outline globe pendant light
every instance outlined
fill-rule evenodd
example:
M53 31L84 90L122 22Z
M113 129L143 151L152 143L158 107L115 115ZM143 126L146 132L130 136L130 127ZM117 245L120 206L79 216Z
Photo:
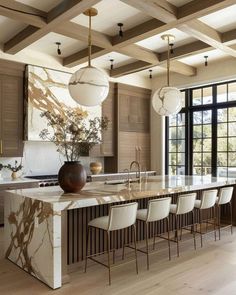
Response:
M92 46L91 37L91 17L97 15L98 11L94 8L90 8L84 12L84 15L89 16L89 25L88 48L88 66L80 69L73 74L70 79L68 89L69 87L69 92L72 98L78 103L83 106L96 106L101 104L106 98L108 94L109 90L109 82L105 74L99 69L95 67L91 66L91 50Z
M167 61L167 86L165 86L159 89L153 94L152 99L152 105L154 109L159 115L164 116L169 116L175 114L176 114L180 111L182 107L181 98L181 93L178 89L174 87L170 87L170 77L169 79L170 73L170 44L172 44L175 36L167 34L169 35L164 35L163 34L162 39L168 42Z

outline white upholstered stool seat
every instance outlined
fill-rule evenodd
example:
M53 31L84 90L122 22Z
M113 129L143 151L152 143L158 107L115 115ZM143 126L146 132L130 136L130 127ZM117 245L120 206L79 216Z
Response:
M88 226L90 226L105 230L108 230L109 220L109 216L102 216L104 217L99 217L92 220L88 223Z
M141 209L137 211L137 220L138 220L145 223L146 225L145 229L146 243L146 250L143 250L139 249L137 250L147 255L147 269L149 269L149 247L148 243L149 231L149 223L154 223L153 245L153 251L155 248L155 237L163 238L168 240L169 258L170 260L171 258L170 248L169 227L169 217L171 198L169 197L165 197L167 198L161 198L149 200L147 209ZM166 220L166 223L168 238L164 238L163 236L159 235L157 235L156 231L156 222L161 220Z
M87 247L86 250L85 269L85 273L87 269L87 260L89 259L102 265L108 268L109 274L109 284L111 284L111 271L110 254L111 248L110 241L114 231L126 229L130 227L132 228L134 247L135 252L136 270L137 274L138 272L137 256L136 239L136 227L135 225L138 205L137 201L132 203L128 203L120 205L111 206L109 211L109 215L96 218L92 220L88 223L88 229L86 235L86 243ZM90 233L92 228L96 228L102 230L106 232L107 240L107 250L106 250L108 258L108 264L102 263L94 258L97 255L103 254L101 253L97 253L88 255L88 251L90 243L89 244ZM115 253L114 244L112 250L113 252L113 265L115 262ZM125 241L123 239L123 250Z
M217 198L217 190L215 189L211 189L213 190L206 190L202 192L202 195L200 200L196 200L195 203L194 207L199 211L199 217L200 231L197 231L197 233L199 233L201 237L201 248L203 245L203 235L206 233L207 233L208 218L207 216L206 225L206 232L204 232L202 230L202 225L203 221L202 216L202 211L208 209L208 212L206 213L209 213L209 210L213 209L213 222L214 228L215 240L216 242L216 223L215 206Z

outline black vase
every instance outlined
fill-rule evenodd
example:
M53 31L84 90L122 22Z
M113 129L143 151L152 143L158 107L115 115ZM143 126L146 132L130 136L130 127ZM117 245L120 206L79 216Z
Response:
M67 193L79 193L86 183L87 176L85 168L81 165L79 161L65 161L63 166L60 169L58 175L58 181L61 188Z

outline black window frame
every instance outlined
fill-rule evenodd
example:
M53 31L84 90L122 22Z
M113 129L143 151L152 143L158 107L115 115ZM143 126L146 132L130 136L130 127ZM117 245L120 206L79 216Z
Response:
M236 83L236 80L229 81L225 81L217 83L198 86L185 89L180 91L185 92L185 107L181 109L181 113L185 113L185 175L192 175L193 169L193 131L193 111L202 111L208 109L212 110L212 135L211 164L211 168L212 176L217 176L217 121L217 113L218 109L236 107L236 100L232 101L228 101L228 96L229 84ZM212 103L208 104L196 105L192 105L193 98L192 95L194 90L199 89L208 88L212 86ZM169 156L169 144L168 146L169 138L169 117L166 117L165 122L165 140L166 144L165 147L165 174L169 174ZM226 84L227 94L227 101L221 102L217 102L217 87ZM229 166L226 167L229 168Z

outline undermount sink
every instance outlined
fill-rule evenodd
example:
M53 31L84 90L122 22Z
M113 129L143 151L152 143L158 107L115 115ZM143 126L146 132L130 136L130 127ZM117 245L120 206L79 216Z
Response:
M105 181L105 184L108 185L114 185L123 184L127 184L128 182L128 180L126 179L121 180L123 179L119 180L109 180ZM137 179L130 179L130 183L135 183L139 182L139 179L135 178Z

